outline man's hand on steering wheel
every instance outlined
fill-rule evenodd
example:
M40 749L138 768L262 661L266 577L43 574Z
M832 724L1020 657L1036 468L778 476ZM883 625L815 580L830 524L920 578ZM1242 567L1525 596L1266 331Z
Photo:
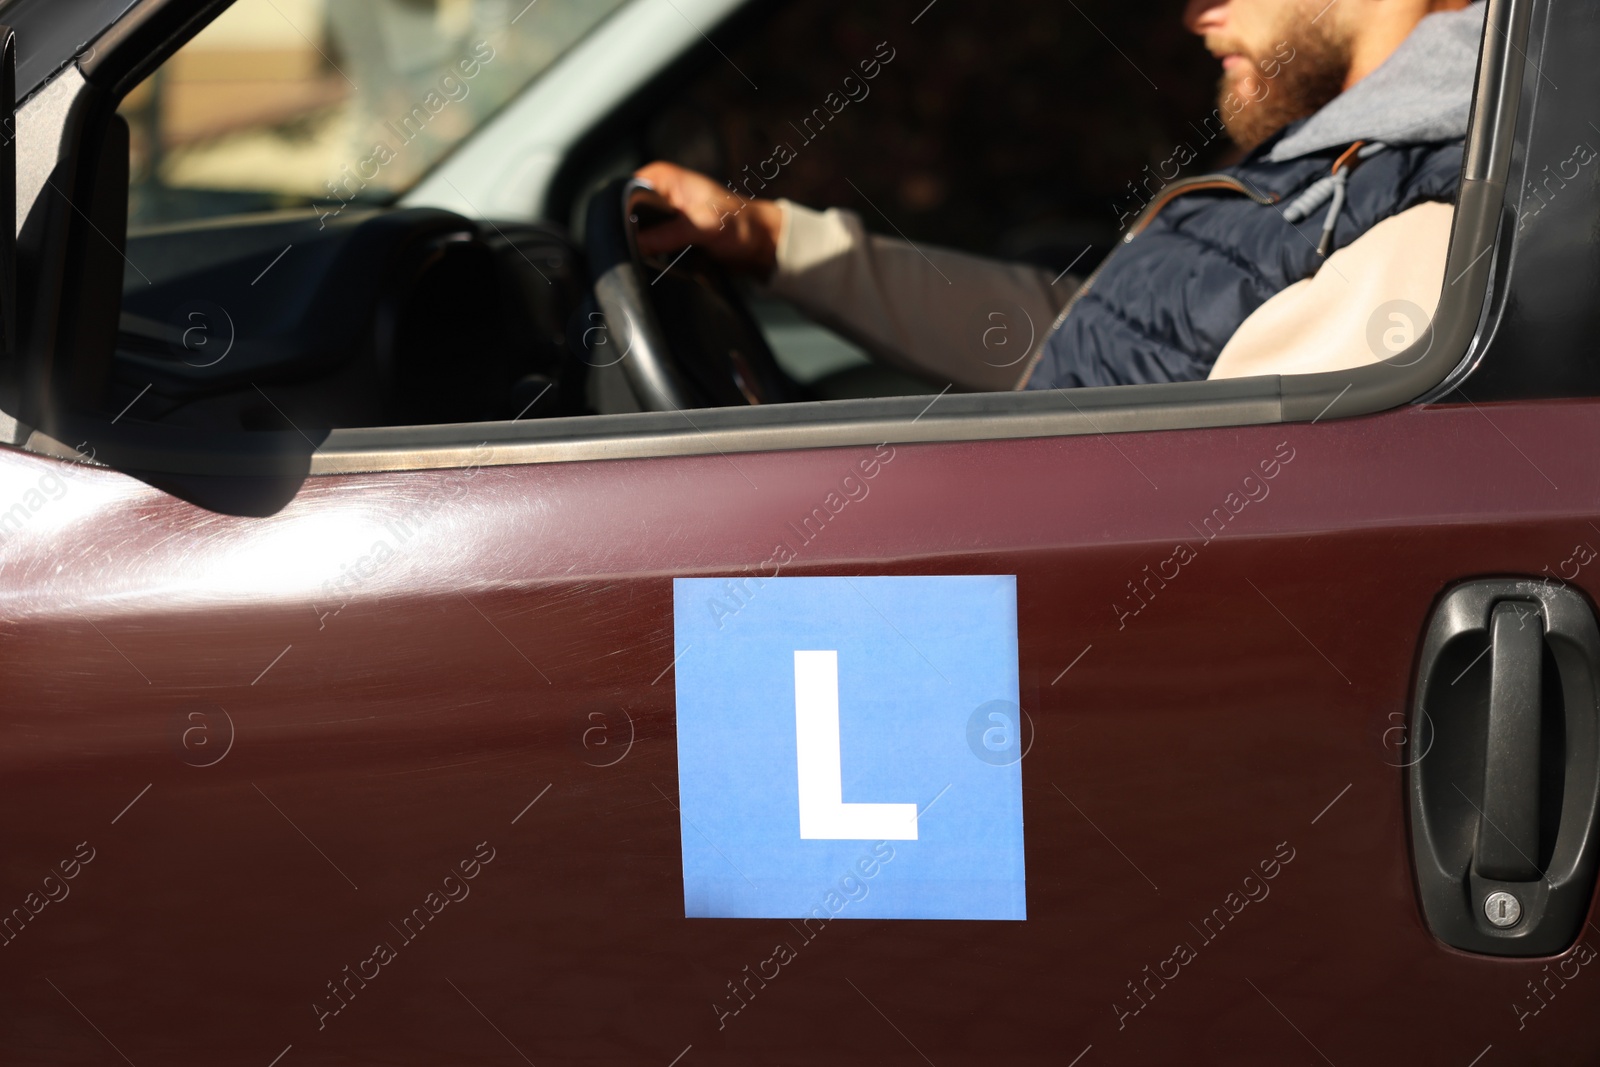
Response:
M671 256L687 245L699 245L714 259L728 267L767 278L776 266L776 251L782 223L782 212L774 200L744 199L711 178L670 163L656 161L639 169L635 176L650 183L679 216L638 232L637 240L640 253L648 256Z
M614 179L590 198L585 217L585 248L596 304L622 351L615 360L642 409L659 410L783 402L805 395L781 368L741 289L729 277L731 270L772 273L783 214L776 202L743 199L708 178L669 164L656 162L634 176Z

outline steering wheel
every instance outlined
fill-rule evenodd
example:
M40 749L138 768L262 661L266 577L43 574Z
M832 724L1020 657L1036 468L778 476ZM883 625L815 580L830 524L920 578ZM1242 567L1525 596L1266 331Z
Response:
M695 246L670 259L641 256L637 243L638 230L677 214L648 183L632 177L612 180L590 200L586 217L585 244L596 298L612 342L624 354L618 357L625 377L638 402L648 411L782 402L801 398L799 388L782 371L755 320L724 268Z

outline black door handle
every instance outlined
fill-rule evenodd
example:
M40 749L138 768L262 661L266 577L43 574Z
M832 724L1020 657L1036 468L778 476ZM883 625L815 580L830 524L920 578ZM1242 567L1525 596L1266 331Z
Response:
M1474 853L1474 871L1485 878L1511 882L1533 881L1542 874L1534 857L1539 853L1540 748L1542 703L1541 680L1544 651L1544 626L1536 604L1504 602L1495 605L1491 621L1487 732L1480 819Z
M1456 948L1499 955L1544 955L1562 951L1576 939L1591 899L1600 847L1600 629L1586 600L1573 589L1538 581L1490 580L1466 583L1450 590L1436 607L1423 646L1408 742L1423 749L1407 759L1413 855L1423 915L1434 935Z

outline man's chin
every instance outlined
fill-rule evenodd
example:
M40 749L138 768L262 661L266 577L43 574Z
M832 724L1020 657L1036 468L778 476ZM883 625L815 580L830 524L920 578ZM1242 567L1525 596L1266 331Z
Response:
M1237 108L1261 97L1263 85L1253 65L1226 72L1222 79L1219 96L1220 100ZM1227 98L1231 95L1238 103L1232 103Z
M1262 129L1254 113L1259 110L1257 102L1263 88L1254 73L1249 70L1225 73L1218 86L1217 109L1228 138L1239 148L1247 152L1259 145L1271 131Z
M1282 41L1271 56L1244 56L1246 63L1230 63L1220 82L1219 101L1223 122L1231 139L1248 153L1293 122L1311 116L1340 94L1350 67L1349 43L1335 36L1330 28L1331 20L1320 27L1313 20L1293 32L1285 28ZM1292 48L1287 57L1278 56L1285 44Z

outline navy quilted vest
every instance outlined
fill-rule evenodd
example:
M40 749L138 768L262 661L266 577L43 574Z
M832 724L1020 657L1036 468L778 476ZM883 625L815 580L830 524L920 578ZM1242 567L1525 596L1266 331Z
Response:
M1204 380L1228 340L1247 317L1275 294L1315 273L1324 259L1316 253L1329 207L1321 207L1295 226L1286 221L1281 208L1330 171L1342 147L1277 163L1264 160L1265 145L1241 163L1219 174L1278 202L1264 205L1245 193L1224 189L1191 189L1161 205L1137 236L1120 244L1085 283L1045 341L1025 387L1031 389ZM1347 246L1379 222L1425 201L1453 201L1459 186L1463 149L1461 141L1388 148L1360 162L1349 175L1347 199L1334 228L1332 250Z

